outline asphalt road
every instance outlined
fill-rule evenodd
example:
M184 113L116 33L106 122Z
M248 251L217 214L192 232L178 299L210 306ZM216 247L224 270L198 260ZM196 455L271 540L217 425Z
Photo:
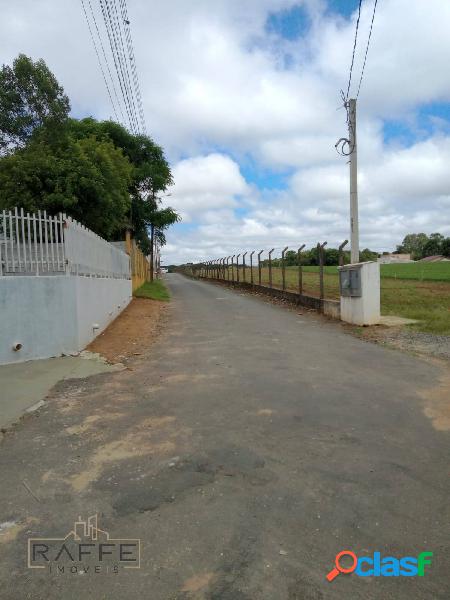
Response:
M345 333L342 327L319 316L270 304L266 301L218 286L169 274L168 279L173 297L165 330L149 352L139 356L133 369L60 383L42 409L25 420L1 445L0 522L7 522L0 545L1 599L46 599L255 600L391 600L447 600L450 586L448 555L449 489L448 477L449 431L442 413L442 394L448 373L439 365L365 342ZM64 537L76 519L98 513L99 526L115 538L141 538L141 568L109 573L56 573L26 567L27 537ZM423 551L434 552L423 577L364 577L340 574L331 584L326 579L337 553L348 549L360 556L416 556Z

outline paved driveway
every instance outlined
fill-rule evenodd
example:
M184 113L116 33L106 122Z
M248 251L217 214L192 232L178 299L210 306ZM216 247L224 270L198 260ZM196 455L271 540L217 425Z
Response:
M173 298L167 328L150 352L138 358L133 370L65 382L56 387L46 406L22 423L1 447L0 521L8 522L0 534L2 598L97 599L317 600L321 599L434 600L449 598L448 530L449 516L448 462L450 445L445 414L447 375L442 366L363 342L345 333L340 325L211 284L168 275ZM115 538L141 538L142 569L105 573L57 574L25 568L27 537L58 537L68 532L79 515L83 519L98 512L99 526ZM362 577L342 574L331 584L325 578L337 553L345 548L365 556L416 556L423 551L434 552L423 577Z

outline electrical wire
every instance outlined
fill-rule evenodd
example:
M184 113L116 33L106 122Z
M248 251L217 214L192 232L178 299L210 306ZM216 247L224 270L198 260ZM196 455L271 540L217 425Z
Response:
M359 0L358 15L356 25L354 41L350 70L347 90L346 99L348 99L351 85L353 67L354 65L355 54L356 50L357 40L361 11L362 0Z
M88 27L91 39L116 120L119 122L118 111L122 117L122 123L129 128L132 133L147 135L140 83L138 75L126 0L98 0L114 64L111 68L91 0L81 0L82 7ZM115 84L116 78L119 84L119 93ZM100 48L103 55L104 65L100 54ZM90 17L87 9L89 3ZM125 108L126 118L124 112L123 107Z
M131 104L127 88L123 62L120 55L117 26L113 19L114 15L112 11L113 6L109 4L111 0L100 0L100 3L103 9L103 2L105 8L103 15L108 34L112 54L113 54L114 63L121 90L122 95L127 112L129 125L132 132L135 133L134 121Z
M107 91L113 110L115 116L117 121L119 120L114 102L111 93L107 78L106 77L100 57L96 43L92 31L91 26L85 6L84 1L85 0L81 0L81 3L88 27L91 39L97 58L98 62L104 81Z
M134 96L131 85L130 72L126 56L123 38L125 37L122 33L122 25L117 6L116 0L108 0L106 1L111 2L114 10L115 24L116 33L119 46L119 51L120 61L122 65L124 76L125 84L130 105L130 109L133 121L134 133L139 133L139 126L136 111Z
M98 38L100 42L101 47L104 59L108 72L111 83L116 101L117 105L119 108L122 118L122 123L126 122L125 121L122 105L119 99L115 83L111 71L109 63L104 46L102 36L99 29L93 8L90 0L88 0L92 18L95 26Z
M349 114L350 107L349 96L356 49L357 40L361 11L362 0L359 3L358 16L356 26L352 57L348 84L346 96L341 89L341 96L343 103L343 107L346 109L347 123L349 130L349 139L343 137L339 139L335 145L336 151L343 156L350 156L355 151L355 144L350 142L356 138L356 133L353 128L353 120ZM374 0L374 5L370 28L367 42L363 64L356 96L356 100L358 98L360 91L366 64L373 28L374 21L378 0Z
M137 108L139 116L141 131L144 132L143 120L142 105L136 67L135 62L133 44L131 36L130 25L129 19L128 19L126 3L124 0L120 0L120 7L125 38L126 40L128 54L128 58L131 70L132 80L133 80L134 94L136 101Z
M375 0L370 29L366 48L364 60L359 83L356 98L358 98L364 73L370 43L371 39L374 21L377 5L378 0Z
M146 134L146 126L139 80L134 52L134 48L131 31L130 22L128 15L126 0L120 0L122 16L127 44L129 60L133 77L133 81L138 108L142 132L144 134Z
M130 128L132 128L132 124L131 117L122 79L117 57L115 50L115 42L114 33L112 29L112 25L109 13L109 7L107 4L107 0L99 0L103 18L113 58L114 65L122 96Z

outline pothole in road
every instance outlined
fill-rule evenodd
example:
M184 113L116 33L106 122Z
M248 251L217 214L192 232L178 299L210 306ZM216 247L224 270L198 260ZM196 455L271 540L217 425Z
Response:
M99 483L99 487L116 492L113 507L121 516L135 512L143 512L155 510L164 504L169 504L179 500L192 489L197 489L212 483L219 477L234 477L239 476L247 481L251 485L264 485L273 480L274 476L271 472L265 469L265 461L249 449L232 447L211 449L207 456L187 457L183 460L177 457L168 462L166 466L153 476L148 475L140 478L126 479L110 482L104 479Z

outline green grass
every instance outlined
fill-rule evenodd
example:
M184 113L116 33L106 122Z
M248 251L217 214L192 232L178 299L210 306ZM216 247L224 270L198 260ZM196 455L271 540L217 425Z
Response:
M381 294L381 310L383 315L395 315L420 321L414 328L420 331L450 335L450 263L419 264L412 263L403 265L382 265ZM329 299L339 299L339 284L337 267L325 267L324 279L325 297ZM318 267L303 267L303 290L305 294L318 297L319 293L319 284ZM286 287L291 290L298 291L298 267L287 267L286 272ZM282 287L281 268L275 266L272 271L273 286ZM262 285L268 285L268 268L262 268ZM257 268L253 270L254 282L258 282ZM250 282L250 269L246 268L246 280ZM420 269L424 269L424 275L421 281ZM243 280L242 268L240 268L240 279ZM397 272L397 277L392 274Z
M162 301L166 301L170 300L170 295L167 288L161 279L156 279L152 282L146 282L139 288L134 292L134 296L138 298L145 298Z
M400 264L384 264L380 265L381 277L386 278L402 279L424 281L445 281L450 282L450 260L449 262L431 263L425 263L419 262ZM337 274L337 266L326 266L324 268L326 273L331 274ZM304 272L318 272L318 266L303 266ZM289 267L287 268L296 271L297 267Z
M381 265L381 276L384 278L408 279L424 281L446 281L450 282L450 262L430 263L414 262L416 263L396 264L389 264Z

